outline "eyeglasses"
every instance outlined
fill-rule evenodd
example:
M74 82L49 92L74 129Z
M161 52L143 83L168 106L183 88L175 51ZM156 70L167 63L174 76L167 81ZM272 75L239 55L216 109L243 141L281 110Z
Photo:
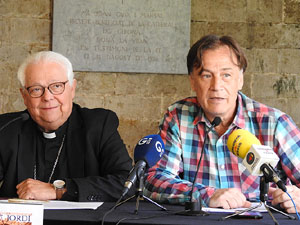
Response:
M56 82L51 84L47 87L42 86L40 85L36 85L28 87L26 89L31 97L35 98L39 98L39 97L43 96L46 87L50 92L51 94L55 95L59 95L63 93L65 89L65 85L68 81L68 80L64 82Z

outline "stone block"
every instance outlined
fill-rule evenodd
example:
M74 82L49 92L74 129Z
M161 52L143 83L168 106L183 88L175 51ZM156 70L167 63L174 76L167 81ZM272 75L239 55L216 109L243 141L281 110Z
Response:
M51 21L47 20L40 19L24 18L17 18L12 20L11 34L12 42L17 43L48 43L49 45L50 41Z
M12 47L11 45L3 44L0 47L0 61L1 63L8 62L8 60L11 61L13 61L12 52Z
M152 86L152 77L156 75L145 74L127 73L121 73L123 74L118 74L116 81L116 85L115 89L116 95L134 95L149 96L149 90L151 94L152 93L150 90ZM154 96L157 96L157 93L153 93Z
M192 22L191 25L191 45L200 39L202 36L210 34L221 35L219 36L225 35L232 36L242 47L247 48L249 47L248 29L246 24L245 23L235 22L221 22L217 21L215 22Z
M31 46L28 45L14 44L13 45L9 43L3 43L1 47L0 45L0 62L8 62L15 63L17 66L18 67L23 61L31 52Z
M284 6L285 4L284 13L284 22L287 23L300 23L300 1L298 0L284 0Z
M173 96L177 97L186 96L190 94L190 86L189 75L185 74L186 75L165 75L161 77L159 76L154 76L152 82L152 87L149 91L150 96L152 91L153 94L153 92L157 94L157 95L161 94L165 96Z
M253 24L248 24L248 30L247 30L249 38L248 40L250 44L249 47L252 48L278 48L280 40L282 29L282 25L264 24L259 24L251 23Z
M192 0L191 5L191 17L192 21L211 21L234 22L246 22L247 16L247 0L225 0L227 1L221 0Z
M279 71L280 73L284 73L299 74L300 70L300 50L298 49L283 49L279 51Z
M12 0L13 4L12 10L13 8L14 10L16 15L21 16L26 16L50 19L50 15L52 6L51 1L47 0L37 0L39 1L34 0L30 0L22 1L22 3L21 5L19 0Z
M283 25L280 32L281 36L279 44L279 48L298 49L300 48L300 24L285 24L287 25ZM279 28L280 30L280 25Z
M299 79L297 76L293 75L289 75L269 74L254 74L253 79L253 88L252 93L255 98L262 97L266 99L270 98L274 99L279 98L290 98L297 97L299 90L299 85L297 85Z
M115 74L103 73L92 73L80 72L76 72L74 77L77 81L77 92L81 94L81 95L90 96L96 96L113 95L115 91L116 76Z
M162 95L178 95L176 96L184 95L189 92L190 86L189 82L188 75L174 75L166 74L168 75L162 74L158 75L142 74L123 74L118 76L116 84L116 95L134 95L159 97ZM123 85L126 83L128 85Z
M0 91L3 93L10 93L11 89L11 84L12 80L10 75L11 75L13 70L12 65L6 62L0 62Z
M264 97L264 99L275 98L277 97L276 92L273 88L273 86L275 83L280 77L280 75L271 74L265 75L267 74L253 74L253 84L252 95L254 99L262 97Z
M253 73L278 73L279 71L279 58L280 58L279 54L280 50L276 49L258 49L254 48L252 49L248 49L245 51L248 61L248 66L247 71Z
M269 24L248 24L248 37L249 35L250 48L269 48L273 49L280 48L300 48L300 26L293 24L286 25L282 24Z
M28 53L30 54L41 51L47 51L51 50L50 45L51 47L51 43L36 43L29 45L24 45L28 47L29 47L29 51Z
M20 90L21 86L21 85L17 78L17 72L10 74L11 78L10 88L10 92L15 94L19 94L21 96Z
M123 117L131 120L134 119L143 119L156 120L160 117L161 99L162 98L154 97L148 97L148 98L140 96L108 96L106 97L105 98L105 103L104 107L110 109L114 111L121 117Z
M29 55L40 51L49 51L50 49L50 43L46 44L38 44L34 43L36 44L29 44L31 45L25 44L15 44L14 47L13 51L14 55L14 60L18 67Z
M20 2L19 0L4 0L0 1L0 14L1 16L10 17L21 17L25 16L44 18L50 19L51 5L51 1L47 0L37 0L39 1L33 0L28 0Z
M75 97L73 101L83 107L92 108L104 108L104 97L98 96L83 96L80 94L78 94L77 91Z
M10 16L15 15L15 9L14 5L16 2L16 0L1 0L0 3L0 15L3 16L7 17Z
M249 22L262 23L278 23L282 22L283 8L283 4L282 0L247 0L247 21Z
M0 105L1 107L0 112L3 113L11 112L20 111L25 109L25 106L23 102L23 99L19 93L17 94L8 94L10 95L4 94L1 90L0 95Z
M0 35L1 33L0 38L0 47L2 46L1 42L11 42L10 39L10 34L9 30L10 28L10 20L7 18L1 18L0 16Z

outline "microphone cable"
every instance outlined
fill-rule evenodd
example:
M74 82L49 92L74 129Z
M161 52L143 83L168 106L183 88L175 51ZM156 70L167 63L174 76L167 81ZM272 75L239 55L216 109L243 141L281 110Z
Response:
M298 220L300 220L300 216L297 210L296 205L293 199L290 194L286 191L284 192L288 195L292 202L295 209L295 210Z
M5 124L0 128L0 132L4 129L9 125L14 122L21 119L23 121L25 121L29 119L29 115L26 113L22 113L21 115L11 120Z
M104 225L105 219L106 216L110 213L114 211L117 207L117 206L121 205L118 203L120 203L123 197L123 195L122 195L111 209L110 209L104 214L102 218L101 225Z
M119 220L117 220L119 221L115 224L118 225L122 222L126 220L138 220L147 219L156 218L168 216L178 215L176 214L184 212L187 210L182 211L183 210L177 211L172 212L168 211L163 211L167 213L166 214L152 215L152 216L136 217L131 218L129 217L125 217Z
M206 132L205 130L205 136L203 146L201 150L201 153L200 158L198 162L197 168L192 185L192 188L189 195L189 202L192 203L192 198L193 200L192 194L193 196L193 191L196 181L197 175L199 171L200 166L203 156L206 143L209 132L211 132L212 129L220 124L222 120L221 119L220 117L215 117L211 124L211 128L210 126ZM202 202L201 204L200 203L202 209ZM201 198L200 201L202 201Z

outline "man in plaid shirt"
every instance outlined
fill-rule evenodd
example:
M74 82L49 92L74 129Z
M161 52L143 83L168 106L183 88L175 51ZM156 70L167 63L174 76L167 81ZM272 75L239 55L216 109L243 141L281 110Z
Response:
M232 154L227 147L228 136L236 129L244 129L255 135L263 145L270 146L281 159L276 168L286 183L288 192L293 198L299 210L300 206L300 148L300 130L288 115L276 109L264 105L249 98L240 92L243 85L243 74L247 67L247 61L245 55L236 41L227 36L219 37L212 35L203 37L191 47L187 57L187 64L191 86L196 93L196 97L187 98L177 102L169 107L160 125L160 134L165 143L165 154L155 167L149 169L144 194L157 201L178 204L188 201L198 163L204 143L205 135L215 117L220 117L222 121L208 133L203 155L193 194L194 199L201 198L206 205L211 207L233 208L250 206L250 200L259 200L259 188L260 178L250 174L242 164L242 159ZM270 187L269 193L273 206L278 204L289 213L295 212L292 202L287 194L275 187Z

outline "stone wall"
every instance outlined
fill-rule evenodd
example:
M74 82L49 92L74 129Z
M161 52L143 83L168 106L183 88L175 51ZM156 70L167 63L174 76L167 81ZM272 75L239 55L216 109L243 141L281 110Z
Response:
M298 111L300 106L300 0L192 0L191 13L191 45L203 35L211 33L221 35L231 35L239 42L244 49L248 57L249 65L245 75L244 93L257 100L278 108L290 114L298 125L300 125L300 115ZM113 110L118 114L120 121L120 133L131 155L137 141L143 136L157 132L157 126L167 106L176 100L192 95L187 75L153 74L75 72L75 76L78 81L78 87L75 102L87 107L103 107ZM30 53L38 51L51 49L52 25L52 0L0 0L0 113L23 110L24 106L19 91L19 85L16 79L16 71L21 61Z

